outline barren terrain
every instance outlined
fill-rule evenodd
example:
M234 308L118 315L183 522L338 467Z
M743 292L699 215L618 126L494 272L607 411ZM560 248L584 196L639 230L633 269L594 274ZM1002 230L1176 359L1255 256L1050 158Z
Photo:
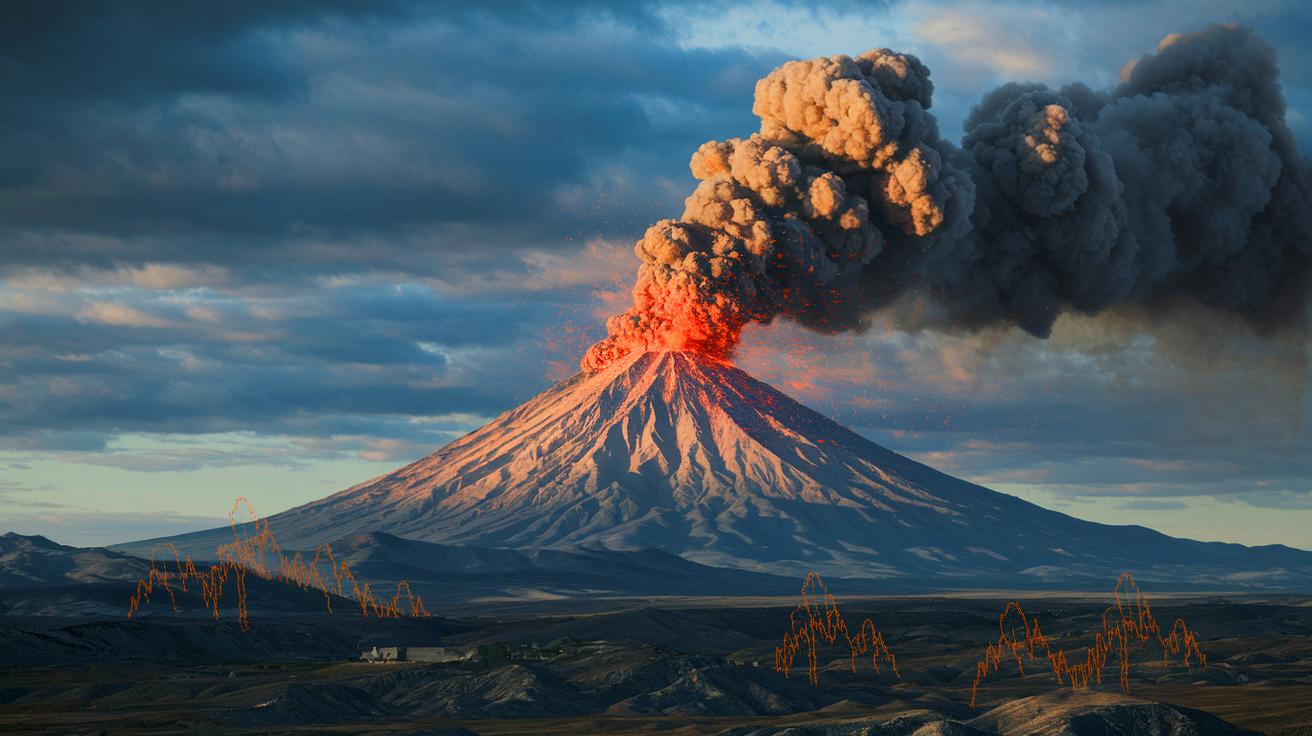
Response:
M137 620L7 616L0 620L0 729L7 733L163 733L188 732L275 733L628 734L649 733L761 735L790 734L1147 734L1312 733L1312 599L1297 597L1156 596L1152 611L1164 624L1182 617L1199 636L1207 667L1163 663L1160 651L1148 645L1130 650L1129 693L1120 689L1116 664L1109 662L1099 686L1075 692L1058 684L1043 660L1027 660L1025 676L1007 659L981 682L977 707L969 707L971 685L985 646L998 638L998 615L1009 596L984 593L956 596L838 599L843 615L853 623L869 616L885 635L901 676L859 660L853 673L847 644L821 644L817 687L810 684L800 657L787 679L772 666L795 600L683 598L527 603L468 602L432 619L379 621L348 613L252 612L252 631L242 632L229 617L215 623L199 608L157 606ZM1073 659L1090 645L1108 601L1104 596L1033 594L1024 597L1027 611ZM442 646L475 653L470 660L445 663L361 663L358 654L373 645Z

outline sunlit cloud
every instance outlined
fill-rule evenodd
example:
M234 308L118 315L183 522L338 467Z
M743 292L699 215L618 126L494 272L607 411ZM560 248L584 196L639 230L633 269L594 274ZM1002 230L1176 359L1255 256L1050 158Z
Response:
M141 327L156 328L175 327L178 323L147 314L136 308L120 302L91 301L77 311L76 316L80 321L119 327Z

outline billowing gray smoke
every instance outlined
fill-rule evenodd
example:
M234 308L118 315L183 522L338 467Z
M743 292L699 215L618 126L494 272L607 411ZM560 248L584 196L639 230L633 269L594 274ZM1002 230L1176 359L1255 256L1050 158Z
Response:
M929 70L915 57L878 48L854 59L843 55L784 64L757 84L753 110L762 120L760 132L744 139L705 143L694 155L690 167L701 183L687 201L683 217L654 224L636 247L641 262L632 308L608 321L610 336L589 350L582 366L594 370L633 350L675 348L728 356L747 323L784 316L821 332L860 329L881 309L901 324L962 329L1010 323L1042 337L1067 309L1091 315L1125 303L1160 308L1185 302L1237 313L1262 330L1306 315L1312 246L1310 165L1299 153L1287 125L1274 51L1245 28L1214 26L1200 33L1168 36L1156 50L1128 67L1118 88L1102 94L1077 83L1055 91L1039 84L1008 84L987 94L968 117L961 148L941 139L932 115Z

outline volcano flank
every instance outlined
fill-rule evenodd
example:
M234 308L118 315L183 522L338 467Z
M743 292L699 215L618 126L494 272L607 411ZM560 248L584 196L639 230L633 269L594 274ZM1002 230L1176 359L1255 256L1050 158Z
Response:
M1282 546L1251 547L1176 539L1140 526L1112 526L1083 521L938 472L871 442L730 365L696 353L671 351L630 354L599 371L579 373L429 456L393 472L269 518L285 549L311 549L322 543L372 531L415 540L481 548L659 550L707 565L781 574L820 570L828 575L954 587L1100 583L1128 568L1143 580L1164 580L1181 587L1304 585L1312 576L1312 554ZM168 539L185 552L203 557L232 536L227 528ZM159 539L119 546L120 550L144 553Z

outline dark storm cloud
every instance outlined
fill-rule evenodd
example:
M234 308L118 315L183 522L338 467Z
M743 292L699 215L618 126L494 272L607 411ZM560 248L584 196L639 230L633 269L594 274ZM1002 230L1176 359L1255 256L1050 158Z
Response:
M10 32L27 40L4 48L0 90L17 103L0 122L7 144L0 156L0 232L8 242L0 267L21 264L68 267L156 261L320 264L327 270L346 267L348 258L318 260L306 241L377 238L356 248L357 261L369 257L407 271L439 272L441 259L418 264L413 254L499 248L620 232L678 202L673 190L650 184L688 178L675 153L709 128L729 130L740 123L749 80L772 61L739 51L682 51L649 29L659 22L649 12L608 11L602 4L580 3L569 8L524 3L455 12L440 4L352 13L329 4L217 9L212 6L110 9L88 16L48 10L11 10ZM591 190L577 209L568 200L577 188ZM594 179L602 161L611 171L605 182ZM603 201L618 185L626 201ZM74 234L95 234L95 242L79 241Z
M0 80L7 92L23 96L24 105L46 104L68 107L107 99L130 105L190 91L261 96L281 95L304 83L293 69L282 67L265 39L255 38L251 31L319 19L334 11L320 2L263 3L145 2L131 4L95 3L80 5L21 1L6 3L0 14L0 42L4 49Z
M214 3L195 0L146 0L129 4L91 3L77 6L33 0L15 0L0 7L0 48L4 48L0 80L6 90L23 95L26 105L47 99L67 108L105 99L124 104L140 104L185 93L211 93L275 97L305 90L309 83L303 70L279 53L278 34L288 30L320 27L335 20L362 26L383 27L417 17L442 17L462 25L473 25L492 20L534 28L567 27L587 18L615 17L649 25L659 23L650 6L639 3L615 4L593 0L561 0L550 2L506 0L490 4L388 0L361 3L338 0L286 0L275 3L247 0Z
M7 347L0 359L0 425L6 446L78 451L105 441L88 442L88 433L147 432L196 433L245 430L298 435L369 434L366 421L460 413L484 416L496 413L533 386L531 373L495 383L485 380L507 370L489 366L475 373L463 355L500 356L542 322L542 304L473 298L453 301L419 285L355 284L262 298L230 297L203 290L165 296L133 289L102 290L93 296L48 290L21 311L0 312L0 340ZM433 434L430 426L409 433Z
M0 25L0 136L0 323L0 432L4 448L78 453L103 449L121 432L198 433L235 430L318 438L344 435L434 444L452 430L432 416L492 414L541 388L544 356L536 344L555 327L561 304L587 302L587 283L543 276L534 254L575 252L598 235L623 232L676 203L687 172L674 155L711 129L728 131L740 125L752 77L779 58L738 51L681 51L653 6L598 3L281 3L68 5L6 3ZM548 278L544 286L519 294L533 278Z

